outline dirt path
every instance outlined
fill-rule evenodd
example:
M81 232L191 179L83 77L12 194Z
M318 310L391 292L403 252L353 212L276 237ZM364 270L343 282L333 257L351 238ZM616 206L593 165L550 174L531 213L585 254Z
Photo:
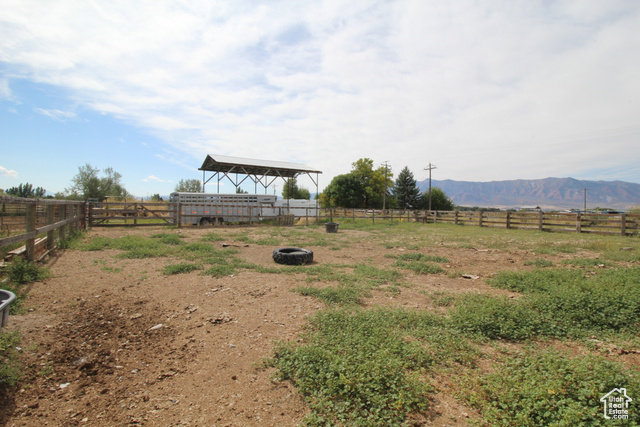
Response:
M21 346L29 377L15 393L1 397L0 425L14 426L129 425L166 426L296 426L308 412L292 384L272 380L272 370L260 368L262 359L271 355L274 340L296 340L308 316L325 306L317 300L292 291L303 278L290 274L264 274L243 270L232 276L214 278L194 273L165 276L160 271L168 262L165 257L137 260L115 259L116 251L106 250L93 252L68 250L59 252L47 262L52 274L50 278L32 285L26 305L28 313L11 317L8 329L19 329L24 337ZM450 261L445 268L480 276L477 280L447 275L407 275L406 280L416 286L403 288L400 293L376 291L366 303L425 308L432 304L427 291L445 290L452 292L482 291L497 292L484 284L482 278L502 269L523 268L526 252L425 247L431 254L446 256ZM316 263L340 264L366 262L381 266L394 262L387 255L405 249L384 247L366 239L365 232L346 230L338 234L345 241L360 239L357 251L352 248L313 247ZM456 421L456 425L465 425L470 412L447 396L438 396L433 404L428 424L441 425ZM271 246L240 244L238 256L252 263L272 267ZM135 230L96 229L89 232L88 237L102 235L113 237L135 233L150 235L160 230L139 228ZM187 240L196 240L205 230L190 229L181 231ZM237 230L219 230L232 236Z

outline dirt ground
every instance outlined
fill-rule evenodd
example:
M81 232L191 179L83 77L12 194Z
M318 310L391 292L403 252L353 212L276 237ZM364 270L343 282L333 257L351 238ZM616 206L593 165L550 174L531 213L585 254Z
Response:
M261 368L261 361L271 355L274 340L297 340L307 317L325 307L319 300L292 292L302 278L289 274L264 274L243 270L232 276L217 278L194 273L165 276L160 269L169 263L165 257L136 260L115 259L113 250L95 251L64 250L56 253L47 260L52 277L31 285L25 314L11 316L6 330L19 329L23 336L21 351L26 364L27 378L16 390L0 396L0 426L116 426L135 425L160 426L297 426L308 410L291 383L272 380L273 370ZM375 291L366 304L382 304L415 308L434 308L427 291L509 293L487 287L482 279L500 270L525 268L524 261L532 256L525 251L490 249L432 247L421 248L420 252L447 257L451 261L444 268L469 274L471 278L456 277L452 274L408 275L404 278L416 286L401 288L399 293ZM379 242L363 241L357 250L313 246L315 263L348 264L366 262L381 266L391 265L394 260L384 255L407 249L382 247ZM475 413L446 394L440 393L435 396L423 421L424 425L466 425ZM238 244L238 256L252 263L273 267L272 246ZM165 231L158 228L92 229L86 235L115 237L127 234L151 234ZM194 229L180 230L189 242L212 230ZM340 239L362 239L364 231L340 230ZM238 229L229 228L215 231L232 236Z

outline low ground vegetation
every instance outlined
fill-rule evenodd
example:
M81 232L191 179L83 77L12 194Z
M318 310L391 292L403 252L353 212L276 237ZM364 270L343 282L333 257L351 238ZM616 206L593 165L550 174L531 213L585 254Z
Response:
M263 351L249 357L254 380L243 391L229 392L223 403L194 409L203 424L348 426L429 425L435 423L467 425L639 425L640 370L640 242L632 238L573 235L394 222L344 221L338 234L326 234L321 227L265 227L112 231L92 231L71 243L61 257L78 256L83 269L134 291L164 281L186 293L200 286L217 300L249 283L244 299L265 298L280 282L286 291L275 295L288 302L275 311L293 314L305 304L307 315L287 339L277 333ZM13 414L3 420L36 422L38 410L20 410L23 398L43 399L30 384L48 384L63 381L54 371L64 369L39 352L35 360L15 352L21 338L17 331L2 332L0 343L0 385L15 403ZM298 412L282 409L278 421L261 419L265 412L238 411L239 401L255 394L262 374L274 388L293 386L304 408ZM197 355L219 334L235 349L242 337L227 337L236 329L207 329L201 323L172 328L186 336L184 346ZM148 398L135 401L126 418L106 396L104 410L114 410L114 420L143 420L133 407L150 410L147 404L167 392L153 387L160 378L174 378L164 370L151 382L130 384L128 394L146 393ZM629 421L605 420L600 398L615 388L625 388L633 400ZM304 266L281 266L269 261L269 253L278 245L313 248L315 263ZM65 275L54 266L33 273L30 265L17 263L11 270L11 283L39 281L55 285L56 276ZM234 309L246 302L240 299L227 306L216 305L218 312L203 319L205 325L234 325ZM201 305L187 304L172 292L170 302L180 301L185 310L169 316L191 322ZM228 359L218 359L213 366L225 375L216 381L238 384L240 374L227 374ZM182 376L202 374L203 365L182 361ZM119 312L126 320L146 316L140 304ZM90 297L82 293L65 307L86 307ZM50 408L49 421L70 416ZM258 325L244 336L258 338ZM182 388L183 400L198 400ZM113 352L124 361L125 347ZM199 423L180 412L184 422ZM161 425L158 418L149 418L150 425ZM21 358L23 366L21 375L15 361ZM85 423L100 423L87 414ZM247 403L256 407L259 398ZM188 347L200 341L200 348ZM29 307L29 297L21 305Z

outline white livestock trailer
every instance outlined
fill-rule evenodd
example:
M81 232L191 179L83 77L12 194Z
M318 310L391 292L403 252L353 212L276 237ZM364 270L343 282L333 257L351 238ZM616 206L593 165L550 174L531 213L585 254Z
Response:
M182 224L201 225L216 224L236 222L252 222L285 216L306 217L317 217L318 209L317 201L290 199L279 199L274 195L243 194L201 193L173 192L170 196L170 200L172 208L172 218L176 224L179 220Z

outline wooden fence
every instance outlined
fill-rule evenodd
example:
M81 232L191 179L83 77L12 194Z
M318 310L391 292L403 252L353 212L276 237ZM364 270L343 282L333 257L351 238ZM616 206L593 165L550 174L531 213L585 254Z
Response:
M366 209L337 209L321 209L318 215L307 215L304 225L317 221L321 223L362 219L370 220L374 223L378 221L401 221L431 223L447 223L460 225L514 229L526 229L543 231L588 233L635 236L640 235L640 214L562 213L536 211L530 212L457 211L380 210ZM115 226L178 225L172 210L177 207L168 202L94 202L86 204L87 223L88 227ZM70 206L84 207L82 203L78 202L38 200L36 210L59 209L46 207L48 203L54 206L67 206L65 212L69 212ZM0 227L12 221L10 214L0 215ZM288 225L294 223L290 219L290 215L284 215L285 220L275 222L281 225ZM3 203L10 203L6 200L18 200L25 206L25 199L3 198ZM45 222L44 227L49 227L58 221ZM6 239L0 239L0 246L5 245ZM42 228L34 227L42 234ZM10 238L16 239L17 235Z
M325 221L367 219L373 222L385 220L408 221L414 221L426 223L448 223L458 225L464 225L512 229L526 229L543 231L589 233L619 235L640 235L640 214L567 213L547 212L538 211L534 212L444 211L388 210L371 210L345 209L323 209L320 213L320 218Z
M87 223L89 228L94 227L150 226L181 226L193 219L202 217L203 213L191 213L183 212L178 203L164 202L88 202L87 207ZM281 207L271 208L267 206L259 207L249 207L241 205L224 204L225 212L230 211L237 212L230 215L240 222L252 224L261 220L257 218L270 219L278 225L293 225L293 216L287 213L287 208ZM306 208L304 217L307 224L316 220L313 209ZM273 215L263 217L261 213L263 208L277 213ZM197 207L206 207L211 205L187 203L190 208Z
M171 216L171 204L167 202L137 202L91 202L87 203L87 222L89 227L110 226L144 226L175 225Z
M0 196L0 249L18 243L25 242L24 249L27 259L32 260L40 258L56 247L56 241L65 239L68 233L85 227L85 203L63 200L41 199L30 199L14 197Z

